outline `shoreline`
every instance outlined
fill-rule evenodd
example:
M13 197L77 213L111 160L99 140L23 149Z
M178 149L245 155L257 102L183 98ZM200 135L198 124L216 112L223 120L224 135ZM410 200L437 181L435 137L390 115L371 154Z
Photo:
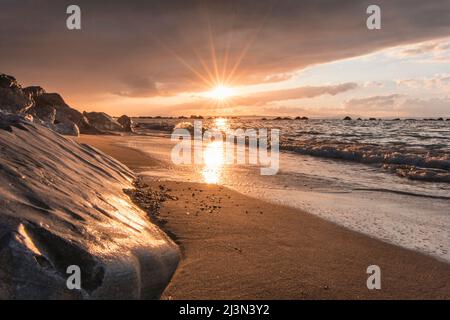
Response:
M344 228L298 209L272 204L246 196L221 186L187 182L161 182L144 175L144 182L155 188L161 185L170 190L171 195L178 197L177 201L168 200L164 203L158 217L164 224L163 228L176 236L176 242L182 247L183 257L175 274L163 295L162 299L400 299L438 298L450 299L450 266L446 263L420 253L399 247ZM115 145L114 138L107 136L82 136L74 140L89 144L109 154L139 173L140 169L158 166L158 162L142 152L131 148ZM379 265L382 272L382 290L367 290L367 267L374 264Z

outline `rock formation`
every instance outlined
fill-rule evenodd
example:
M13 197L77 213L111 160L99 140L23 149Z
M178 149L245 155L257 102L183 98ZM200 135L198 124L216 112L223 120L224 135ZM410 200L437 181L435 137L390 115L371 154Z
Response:
M121 124L116 121L110 116L103 112L83 112L83 116L87 119L89 123L97 129L101 131L124 131L124 129Z
M83 114L69 106L59 94L55 93L47 93L42 87L34 86L23 88L14 77L0 73L0 110L15 114L25 115L27 114L32 116L35 122L43 125L63 135L75 135L79 133L90 134L101 134L109 131L132 132L132 121L127 117L122 119L124 126L113 119L108 115L104 113L98 113L92 112Z
M131 118L125 115L123 115L117 119L117 122L123 127L124 131L129 132L133 132L134 130L134 124Z
M145 299L158 298L171 278L179 259L178 247L156 226L151 223L146 213L136 206L125 193L123 189L133 189L134 175L127 167L105 154L86 145L80 145L40 125L31 122L21 115L7 114L0 111L0 148L2 152L0 159L0 276L0 299ZM66 272L70 266L80 267L81 288L70 289L66 284L71 273Z

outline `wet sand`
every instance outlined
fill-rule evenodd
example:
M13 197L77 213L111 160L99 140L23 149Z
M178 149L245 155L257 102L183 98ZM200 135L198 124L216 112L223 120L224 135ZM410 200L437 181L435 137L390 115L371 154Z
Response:
M161 185L170 190L170 194L179 198L165 202L158 217L163 227L182 248L183 258L171 282L163 294L162 299L401 299L450 299L450 265L427 256L386 243L346 229L302 211L254 199L217 185L177 182L159 182L147 177L144 181L156 189ZM116 145L127 137L91 136L81 136L77 141L89 144L111 155L137 172L157 166L158 162L142 152ZM378 265L381 269L381 290L368 290L366 286L367 275L366 270L369 265Z

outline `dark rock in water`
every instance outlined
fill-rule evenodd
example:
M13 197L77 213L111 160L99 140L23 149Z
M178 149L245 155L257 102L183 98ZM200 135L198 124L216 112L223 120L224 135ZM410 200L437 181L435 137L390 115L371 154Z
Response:
M278 121L283 119L281 117L277 117L272 120L274 120Z
M449 118L447 119L446 120L446 121L450 121L450 118Z
M436 120L438 121L443 121L445 120L441 117Z
M124 131L123 127L116 121L110 116L103 112L83 112L83 116L87 118L89 123L97 129L103 131Z
M156 225L149 220L147 214L133 203L123 190L133 189L134 174L126 166L105 154L86 145L80 145L40 125L27 121L21 116L0 112L0 148L2 152L0 159L0 291L0 299L145 299L158 298L168 283L179 261L179 249ZM67 286L69 266L78 266L81 272L81 288L70 290Z
M352 118L348 116L347 116L342 120L350 121L348 120L352 120Z
M124 131L129 132L133 132L134 130L133 131L134 124L131 118L125 115L123 115L117 119L117 122L122 126Z
M374 118L369 118L369 121L376 121L378 119Z
M361 118L357 118L357 121L362 121L362 119Z

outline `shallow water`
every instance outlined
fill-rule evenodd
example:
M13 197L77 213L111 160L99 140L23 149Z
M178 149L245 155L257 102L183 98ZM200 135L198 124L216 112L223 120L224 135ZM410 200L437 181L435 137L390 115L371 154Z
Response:
M143 150L165 163L162 167L154 168L144 173L160 180L172 180L217 183L253 197L301 209L356 231L411 249L432 255L450 262L450 183L428 182L406 179L374 166L355 162L317 157L290 152L280 152L280 171L274 176L260 176L259 166L247 165L228 165L223 163L218 156L220 149L205 145L206 156L212 155L209 161L199 165L174 165L171 160L170 153L174 144L167 137L143 136L129 137L127 146Z
M203 128L218 128L226 130L241 128L246 129L258 129L263 128L280 130L280 149L286 151L323 158L329 158L361 163L377 167L381 170L412 180L420 180L450 183L450 121L400 120L355 120L351 121L337 120L263 120L259 118L238 118L225 120L209 119L203 120ZM177 123L194 120L166 119L141 119L143 129L152 129L170 133Z

